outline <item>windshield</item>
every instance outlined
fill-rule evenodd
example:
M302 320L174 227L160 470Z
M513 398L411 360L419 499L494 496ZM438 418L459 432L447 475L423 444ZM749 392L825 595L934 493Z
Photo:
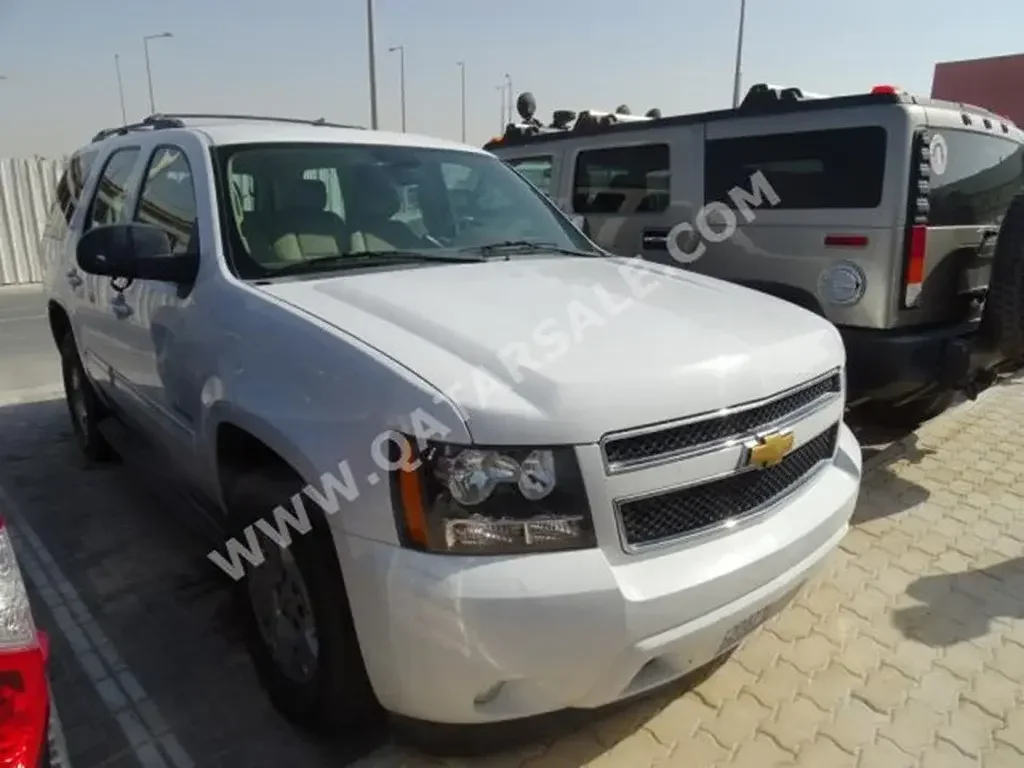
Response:
M545 254L544 250L529 248L493 250L494 244L543 244L555 251L599 254L597 248L528 183L494 156L478 153L413 147L316 143L249 145L219 148L217 157L229 255L236 274L248 280L300 272L312 274L372 264L429 261L439 264L464 262L466 254L480 248L481 257L520 258Z

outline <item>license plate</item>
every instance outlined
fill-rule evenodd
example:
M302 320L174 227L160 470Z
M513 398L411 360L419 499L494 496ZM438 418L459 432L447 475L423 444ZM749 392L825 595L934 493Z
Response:
M761 608L728 630L719 646L718 653L722 653L737 645L750 634L784 608L790 601L796 592L793 592Z

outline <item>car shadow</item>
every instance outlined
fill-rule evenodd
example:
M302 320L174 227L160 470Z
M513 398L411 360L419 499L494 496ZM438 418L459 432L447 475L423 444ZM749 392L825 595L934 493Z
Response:
M717 665L699 670L653 691L597 710L569 710L502 724L451 728L431 725L409 729L396 719L392 727L317 734L295 727L270 708L249 664L230 580L206 558L211 541L188 523L187 510L174 508L173 497L132 459L93 464L82 457L75 445L64 400L51 400L0 406L0 484L11 494L26 519L108 635L164 711L172 726L189 735L184 744L203 766L213 758L203 753L203 741L215 742L233 765L251 764L267 739L281 743L281 761L309 766L346 765L389 743L434 757L483 756L544 746L577 733L584 737L574 741L574 756L590 750L594 759L637 730L672 701L704 680ZM240 723L255 720L263 737L247 746L237 744L252 727ZM93 708L71 734L83 733L102 709ZM214 714L223 707L233 707L232 723L224 723ZM217 689L220 703L190 692ZM85 768L95 763L94 752L81 764ZM48 630L61 631L47 616ZM57 696L64 681L56 680Z
M958 573L934 575L920 578L908 587L907 594L923 604L897 609L893 616L893 623L906 637L936 648L947 647L980 638L990 633L992 624L1001 620L1024 620L1024 557L1017 557L987 568L971 569Z
M868 464L857 507L851 519L851 524L858 525L899 514L928 500L931 491L921 485L898 475L891 465L900 459L914 465L933 454L933 450L920 447L917 435L910 433L902 436L898 445L891 446L883 457Z
M669 705L705 681L728 659L727 655L674 681L631 698L591 710L565 710L503 723L466 726L425 725L396 722L393 735L396 744L434 758L479 758L486 756L499 761L502 754L514 752L520 761L526 754L546 752L557 739L572 743L572 765L587 765L643 727ZM558 765L550 754L552 766Z
M65 401L55 399L0 406L0 484L16 505L20 521L31 528L98 625L147 692L197 765L261 765L270 763L325 767L350 764L383 745L390 738L383 728L317 735L300 730L272 709L245 651L230 580L206 558L211 545L200 529L187 524L187 513L172 502L176 497L132 460L94 463L83 458L74 441ZM80 721L64 723L74 765L89 768L107 762L123 744L96 745L88 734L105 727L108 715L72 653L53 660L56 670L69 670L52 680L56 698L93 701L64 714ZM34 604L40 625L58 640L52 645L56 651L69 645L61 640L63 628L43 604Z

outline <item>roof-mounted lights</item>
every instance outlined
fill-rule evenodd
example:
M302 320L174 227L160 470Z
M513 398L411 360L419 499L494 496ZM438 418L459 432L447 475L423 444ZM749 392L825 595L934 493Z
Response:
M485 147L533 136L571 131L591 131L622 123L654 120L662 117L661 111L655 107L642 116L632 114L628 106L624 104L619 105L614 112L591 110L576 111L563 109L554 111L550 124L546 125L536 117L537 105L534 96L527 91L519 95L516 106L520 121L507 124L503 137L492 138Z

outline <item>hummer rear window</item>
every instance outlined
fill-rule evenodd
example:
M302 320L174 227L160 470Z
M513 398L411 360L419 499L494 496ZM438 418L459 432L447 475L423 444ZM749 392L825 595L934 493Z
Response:
M1013 197L1024 187L1024 147L1015 141L974 131L950 129L933 131L931 135L932 158L929 185L929 226L976 226L999 223Z
M705 200L732 204L728 193L737 187L748 188L752 175L761 171L780 198L772 209L874 209L881 203L885 168L887 140L886 130L878 125L850 128L710 140L705 147Z

